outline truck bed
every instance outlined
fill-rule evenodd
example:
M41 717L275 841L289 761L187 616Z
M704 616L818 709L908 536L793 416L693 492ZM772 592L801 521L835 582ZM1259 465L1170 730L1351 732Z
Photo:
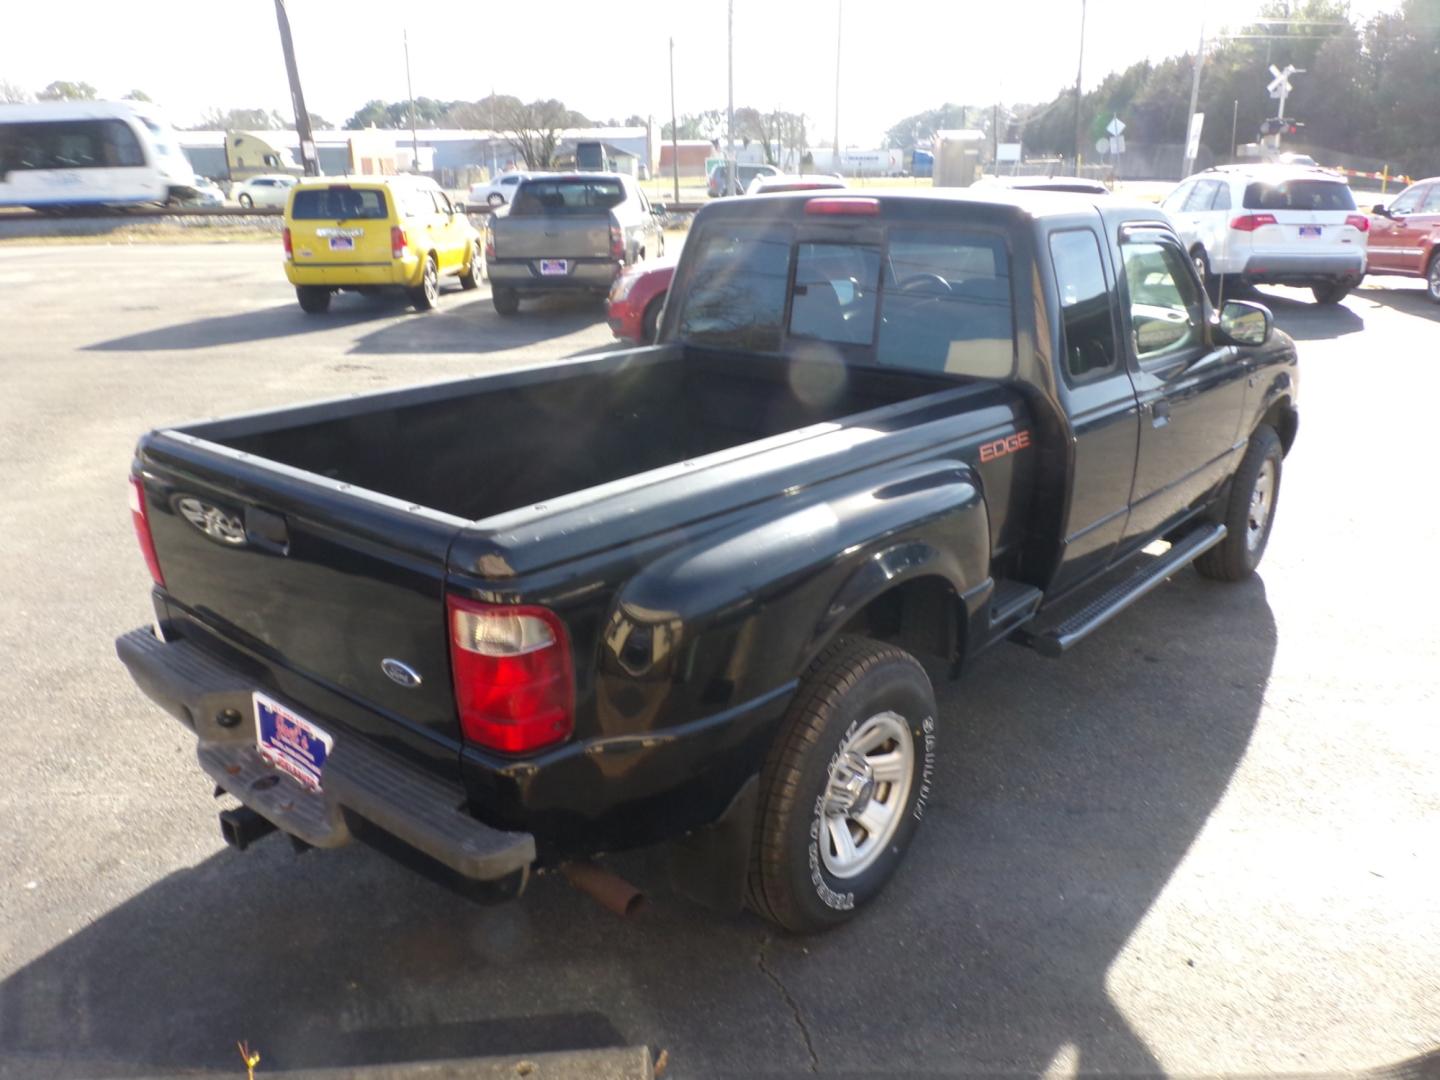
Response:
M313 407L264 415L260 429L236 423L185 429L226 447L469 520L478 520L728 448L900 402L955 384L955 378L782 360L677 347L636 351L621 359L565 365L549 377L485 380L467 392L376 397L371 408L317 416Z

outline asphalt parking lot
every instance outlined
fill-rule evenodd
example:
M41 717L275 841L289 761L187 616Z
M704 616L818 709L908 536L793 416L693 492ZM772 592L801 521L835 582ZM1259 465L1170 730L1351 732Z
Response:
M499 320L487 294L447 291L434 314L344 296L325 318L301 314L269 245L0 247L0 566L4 566L0 662L0 1075L78 1077L195 1069L235 1075L237 1038L262 1050L262 1075L297 1068L637 1044L669 1050L671 1076L1329 1073L1435 1059L1440 1040L1440 650L1431 559L1440 542L1431 468L1440 392L1440 313L1415 283L1383 278L1327 310L1295 290L1264 290L1302 354L1301 430L1286 469L1272 545L1258 577L1232 587L1184 572L1060 662L1007 646L985 656L960 684L939 687L943 736L937 798L907 863L880 902L854 923L823 938L787 939L750 916L716 919L670 894L654 858L631 855L620 866L652 891L649 913L621 922L551 875L513 905L474 908L361 848L298 857L278 838L242 855L224 849L191 737L135 690L113 653L113 637L149 620L148 581L126 511L125 480L135 437L159 424L540 362L610 343L599 308L570 304Z

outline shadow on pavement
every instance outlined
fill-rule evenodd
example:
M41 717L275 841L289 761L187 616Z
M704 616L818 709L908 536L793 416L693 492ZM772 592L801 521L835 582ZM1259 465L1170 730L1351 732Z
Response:
M1363 318L1342 303L1325 305L1277 294L1262 289L1254 291L1254 298L1269 307L1274 314L1276 326L1298 341L1336 338L1362 331L1365 325Z
M1397 311L1440 323L1440 304L1430 299L1423 282L1406 282L1416 287L1368 287L1357 293L1360 298ZM1399 281L1404 279L1391 279Z
M84 351L113 352L175 351L273 341L347 327L359 328L357 340L347 351L352 354L485 353L521 347L583 331L605 317L603 307L592 301L558 297L527 304L518 316L504 319L494 312L488 296L446 288L436 309L427 313L412 312L402 294L387 294L370 297L346 292L333 297L331 310L321 315L307 315L294 303L222 316L204 318L84 346ZM363 330L365 323L378 323L377 329L365 334Z
M269 1070L644 1043L669 1049L673 1076L1037 1074L1063 1050L1079 1072L1159 1074L1162 1066L1107 990L1106 975L1218 803L1255 729L1276 648L1275 625L1259 578L1237 586L1215 585L1187 571L1058 663L1008 645L983 657L963 682L940 688L941 764L924 831L890 889L854 923L820 938L788 939L748 916L726 919L704 914L668 894L654 854L626 856L617 866L649 886L657 902L645 918L621 922L547 874L517 904L472 907L361 848L296 857L277 837L242 855L222 852L153 884L0 983L0 1060L45 1063L45 1075L65 1075L65 1061L106 1062L123 1068L234 1068L234 1040L249 1039ZM1188 955L1144 956L1148 978L1182 979Z

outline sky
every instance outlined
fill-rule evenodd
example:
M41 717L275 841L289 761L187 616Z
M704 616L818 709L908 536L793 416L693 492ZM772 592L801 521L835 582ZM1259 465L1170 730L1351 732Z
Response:
M338 126L370 99L401 100L407 95L402 31L408 31L414 94L471 101L494 91L529 99L554 97L597 121L654 114L657 125L670 116L668 39L675 39L675 105L680 115L726 106L726 4L689 1L514 0L495 5L406 4L388 0L287 0L307 107ZM904 117L943 104L1039 103L1076 79L1081 0L1009 0L1000 4L940 0L734 0L734 105L803 112L809 119L811 144L833 137L836 123L837 11L842 11L839 134L845 146L877 147L886 129ZM207 108L273 108L292 115L272 0L231 0L207 6L181 6L169 0L75 0L53 5L13 0L0 20L0 78L34 92L55 79L90 82L108 99L141 88L179 125L193 125ZM1142 58L1158 59L1194 50L1204 24L1210 33L1256 15L1260 0L1087 0L1084 60L1085 88ZM1350 0L1358 19L1398 6L1400 0ZM1263 95L1267 74L1257 72L1256 95Z

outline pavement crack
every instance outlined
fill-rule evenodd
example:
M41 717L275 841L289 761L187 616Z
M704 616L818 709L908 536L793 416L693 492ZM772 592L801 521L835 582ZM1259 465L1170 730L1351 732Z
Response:
M772 935L767 933L762 940L756 958L758 969L775 987L788 1007L803 1039L809 1059L809 1072L816 1075L819 1071L819 1061L810 1032L797 1003L782 980L770 967L767 961L767 951L773 939Z

